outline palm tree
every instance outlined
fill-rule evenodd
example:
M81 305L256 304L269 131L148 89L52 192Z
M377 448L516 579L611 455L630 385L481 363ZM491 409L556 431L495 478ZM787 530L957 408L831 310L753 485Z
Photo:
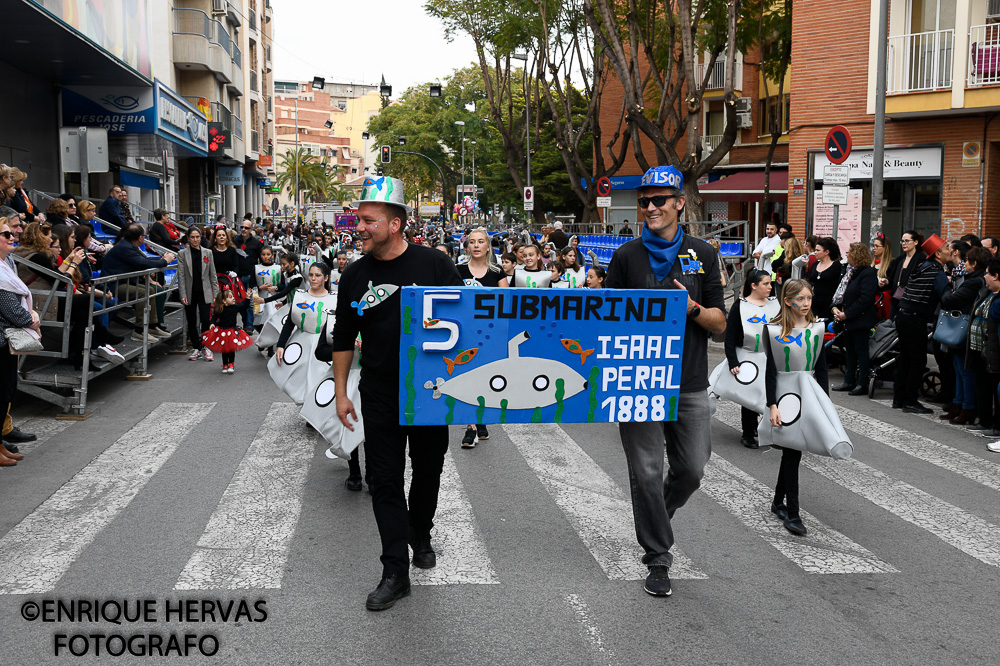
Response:
M325 171L315 155L310 154L303 147L296 150L288 150L280 159L276 181L279 188L287 191L290 196L295 200L296 173L300 192L314 192L325 177Z

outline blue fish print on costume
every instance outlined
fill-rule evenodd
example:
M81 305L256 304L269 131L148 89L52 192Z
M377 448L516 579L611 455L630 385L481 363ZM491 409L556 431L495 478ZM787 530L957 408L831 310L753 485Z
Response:
M767 323L767 318L761 315L757 315L747 319L747 322L753 324L763 324Z
M788 345L794 342L800 347L803 347L802 340L802 332L796 336L787 335L785 336L776 336L775 339L780 343Z
M364 310L375 306L382 302L397 291L398 287L394 285L386 284L374 286L370 280L367 292L360 301L351 301L351 307L356 309L359 316L363 316Z
M315 302L305 303L296 303L297 307L303 310L310 310L314 312L316 311L316 306Z

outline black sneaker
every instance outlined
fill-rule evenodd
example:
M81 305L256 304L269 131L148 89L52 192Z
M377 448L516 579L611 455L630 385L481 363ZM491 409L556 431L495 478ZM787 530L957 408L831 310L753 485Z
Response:
M649 573L645 581L644 588L645 592L653 596L663 597L672 595L671 583L669 576L669 567L662 565L653 565L649 567Z
M436 554L430 542L430 536L419 540L412 544L413 552L412 562L413 566L424 569L432 568L436 566Z
M410 581L407 575L384 576L375 590L367 596L366 609L373 611L385 610L392 607L397 600L409 595L411 590Z
M469 427L466 431L461 444L462 448L470 449L476 447L477 438L476 429Z
M360 475L355 476L351 474L345 481L345 486L348 490L357 492L363 489L362 479Z
M25 433L15 426L10 432L3 436L5 441L15 443L24 443L34 441L38 438L35 434Z
M487 425L477 424L476 429L477 433L477 437L479 441L484 441L489 439L489 433L486 426Z

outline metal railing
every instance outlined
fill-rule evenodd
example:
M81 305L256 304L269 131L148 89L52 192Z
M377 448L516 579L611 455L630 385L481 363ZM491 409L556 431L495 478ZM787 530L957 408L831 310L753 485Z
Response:
M1000 84L1000 24L990 24L970 27L968 69L967 86L975 86ZM1000 0L995 1L1000 5Z
M212 33L212 19L203 11L199 9L185 8L172 8L173 13L174 23L173 34L184 34L199 35L209 40Z
M232 129L233 123L233 114L226 105L220 102L211 102L213 122L220 122L227 128Z
M232 58L233 62L238 69L242 69L242 57L241 50L233 42L233 47Z
M887 80L887 94L893 94L927 91L950 88L952 84L952 73L954 61L954 29L893 36L888 39Z
M704 135L702 138L703 151L710 152L714 150L721 142L725 135Z
M717 60L713 65L705 90L723 90L725 87L725 60ZM742 89L743 80L742 67L743 63L738 58L735 63L733 88L737 90ZM697 85L700 86L705 77L705 68L707 63L697 65L697 72L698 80Z
M232 41L228 31L220 21L213 19L214 27L215 29L210 41L222 47L227 54L232 55Z

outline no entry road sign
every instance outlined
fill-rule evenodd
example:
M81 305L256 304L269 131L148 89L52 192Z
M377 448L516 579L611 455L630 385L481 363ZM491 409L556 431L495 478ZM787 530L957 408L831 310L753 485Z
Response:
M852 139L849 131L846 127L838 125L832 128L827 135L825 145L825 153L830 162L834 164L841 164L848 159L851 152L852 144Z

